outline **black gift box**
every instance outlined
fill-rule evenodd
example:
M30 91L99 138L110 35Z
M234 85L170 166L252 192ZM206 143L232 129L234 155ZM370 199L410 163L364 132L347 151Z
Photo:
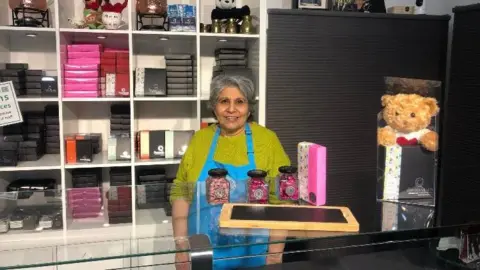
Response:
M43 77L41 81L41 90L43 95L48 96L56 96L58 95L58 91L57 78L55 77Z
M400 174L399 181L398 200L426 199L434 197L436 158L436 153L428 151L419 145L414 146L402 146L401 149ZM382 146L378 148L378 168L381 181L378 182L379 198L389 200L388 198L383 198L385 181L385 174L384 173L391 161L386 160L386 148Z
M142 68L137 68L135 76L136 76L135 83L135 96L167 96L166 79L166 69Z

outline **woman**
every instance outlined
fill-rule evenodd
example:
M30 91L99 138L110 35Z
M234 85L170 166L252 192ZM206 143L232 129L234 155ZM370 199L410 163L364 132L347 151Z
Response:
M234 248L219 248L234 245L253 243L265 243L282 240L265 237L233 236L219 234L218 223L218 216L221 210L221 206L213 206L208 204L206 200L206 186L205 181L208 177L208 170L222 168L228 170L228 176L235 181L232 186L237 186L237 191L244 187L248 170L261 169L268 173L269 178L276 177L280 166L290 165L289 159L275 133L251 121L255 102L255 94L253 82L245 77L237 76L218 76L213 79L210 88L210 94L209 107L218 121L218 125L213 125L197 132L192 139L179 167L171 194L174 235L178 249L188 249L187 237L194 234L204 234L208 235L214 249L214 269L230 269L261 266L265 264L280 263L284 244L250 246L246 245ZM188 261L188 256L183 253L176 256L177 269L182 269L181 262ZM270 192L270 203L277 202L274 186L272 182ZM230 202L242 201L242 196L234 195L231 187L230 196ZM220 258L244 257L249 255L254 257L235 260L216 260ZM274 255L264 256L267 252Z

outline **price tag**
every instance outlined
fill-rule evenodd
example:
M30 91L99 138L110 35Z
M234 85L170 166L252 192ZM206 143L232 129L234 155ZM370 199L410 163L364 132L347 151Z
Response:
M11 81L7 82L1 82L0 85L0 127L14 124L23 122L22 116L13 85Z

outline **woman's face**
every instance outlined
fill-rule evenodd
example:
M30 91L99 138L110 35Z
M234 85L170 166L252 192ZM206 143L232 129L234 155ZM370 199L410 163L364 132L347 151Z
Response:
M244 97L242 93L238 88L234 87L226 87L220 92L214 111L217 118L220 126L226 134L235 135L243 129L249 116L249 107L248 100Z

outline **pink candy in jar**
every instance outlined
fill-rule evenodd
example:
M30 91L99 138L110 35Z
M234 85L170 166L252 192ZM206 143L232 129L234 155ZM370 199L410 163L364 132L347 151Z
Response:
M297 173L297 168L292 166L283 166L279 168L280 176L279 175L278 191L278 196L280 200L296 201L299 199L298 180L296 173Z
M208 203L214 205L228 203L230 199L230 182L226 178L228 171L224 169L212 169L208 171L209 178L206 181L206 194Z
M250 178L247 183L248 199L248 203L266 204L268 203L269 191L267 182L265 180L266 175L267 177L267 172L260 170L250 170L247 174Z

